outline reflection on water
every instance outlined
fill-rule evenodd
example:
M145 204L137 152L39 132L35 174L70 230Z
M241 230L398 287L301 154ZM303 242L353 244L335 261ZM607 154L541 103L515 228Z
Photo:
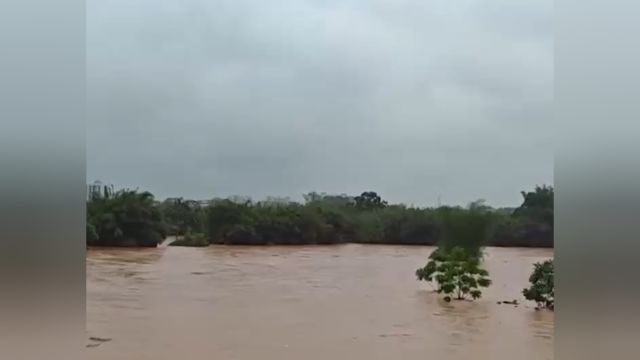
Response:
M426 359L553 359L553 312L533 310L533 304L497 305L496 301L520 299L533 263L552 256L552 250L488 248L485 263L494 282L479 301L446 303L425 283L417 282L413 274L416 268L423 265L432 248L349 244L336 246L272 247L229 247L191 248L163 247L155 249L90 249L87 256L87 303L88 335L112 340L86 348L88 359L157 360L182 358L186 360L213 359Z

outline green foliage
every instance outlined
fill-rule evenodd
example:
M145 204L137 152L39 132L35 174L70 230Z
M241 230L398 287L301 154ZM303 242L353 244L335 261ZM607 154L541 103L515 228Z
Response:
M204 226L210 241L216 243L254 245L277 244L325 244L346 242L425 245L440 245L447 249L462 247L475 256L480 256L481 247L494 243L495 230L514 231L520 229L501 225L520 220L507 212L494 210L482 201L473 202L467 208L445 207L436 209L407 207L403 205L389 205L374 192L369 191L355 197L313 192L303 195L305 203L299 204L286 199L271 198L266 201L255 203L248 198L238 197L213 201L204 211ZM507 233L502 239L510 240Z
M98 234L96 229L95 226L88 222L87 221L86 228L86 240L87 244L92 244L97 242L98 238Z
M160 211L156 205L152 194L148 192L140 193L134 190L122 190L109 197L97 198L87 203L87 244L102 246L157 246L165 236L165 228Z
M552 189L538 186L535 191L527 194L522 205L515 210L491 208L482 201L473 202L467 207L416 208L403 205L389 204L373 191L367 191L354 197L345 194L335 195L313 192L304 195L304 204L294 202L287 198L270 198L261 202L254 202L249 198L240 196L211 200L206 207L193 200L175 198L156 203L151 194L123 191L105 196L98 196L87 204L87 244L95 245L142 244L153 247L166 233L179 236L191 233L203 233L209 242L242 245L362 243L418 245L438 245L446 249L461 247L474 256L480 256L482 247L490 245L505 246L553 246L552 229L540 220L542 212L535 210L552 202Z
M212 242L217 243L254 245L273 244L325 244L351 242L366 243L435 244L438 237L436 212L429 209L408 209L403 206L362 205L359 207L345 195L332 196L324 194L310 193L305 195L306 204L262 202L256 203L250 202L240 203L224 200L213 202L207 210L207 232ZM372 204L382 204L382 201L372 200Z
M393 205L385 208L380 213L383 230L383 242L412 245L436 245L440 234L437 211L430 209L425 209L409 208L397 205Z
M354 232L354 241L362 243L384 243L384 227L382 219L382 215L380 212L368 211L356 211L351 216L353 220Z
M438 245L446 251L448 251L457 247L462 248L470 255L476 257L481 257L481 249L493 235L498 216L488 208L476 202L471 204L467 209L459 208L443 208L439 209L440 230L440 240Z
M229 200L215 201L207 208L206 212L207 222L207 233L210 241L215 242L222 242L229 234L238 232L243 225L254 223L254 217L248 204L240 204Z
M523 199L523 204L514 210L510 216L503 216L503 220L499 222L495 235L488 244L498 246L542 247L553 247L554 203L554 189L550 186L536 186L533 192L521 192Z
M455 247L449 250L442 248L437 249L430 255L428 263L422 268L416 269L416 275L418 280L430 282L434 281L438 284L437 292L446 294L448 296L455 295L458 300L462 300L468 297L473 299L477 299L481 297L482 293L479 288L488 287L491 283L488 272L480 267L480 263L478 258L461 247Z
M554 211L554 190L552 186L536 186L533 192L528 192L522 191L523 201L522 205L514 211L514 216L519 217L525 217L534 221L541 222L547 224L553 225Z
M523 289L523 294L526 299L537 303L538 307L545 307L550 309L554 309L554 265L553 260L548 260L541 263L534 264L534 269L529 279L530 287Z
M174 198L170 199L167 199L160 204L160 209L163 213L164 219L169 229L169 234L174 235L184 235L190 231L202 232L204 229L205 213L198 202L191 200L185 200L182 198Z
M336 207L342 207L356 204L354 198L345 194L336 195L332 195L324 193L311 192L303 195L306 205L320 205Z
M361 210L371 210L383 208L387 206L387 202L382 200L380 196L376 192L370 191L366 191L360 195L355 198L355 207Z

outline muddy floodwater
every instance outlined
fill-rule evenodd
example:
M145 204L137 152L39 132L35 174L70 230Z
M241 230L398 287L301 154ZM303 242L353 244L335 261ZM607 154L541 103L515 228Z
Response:
M427 283L415 281L415 268L423 265L433 248L347 244L334 246L270 247L232 247L216 246L205 248L162 247L155 249L88 249L87 254L87 360L212 360L363 359L405 360L444 359L504 360L553 359L554 314L548 311L535 311L532 304L523 302L521 291L526 285L533 263L553 256L553 250L508 248L488 248L484 264L494 283L483 291L483 298L475 302L443 302ZM521 305L498 305L496 301L518 299Z

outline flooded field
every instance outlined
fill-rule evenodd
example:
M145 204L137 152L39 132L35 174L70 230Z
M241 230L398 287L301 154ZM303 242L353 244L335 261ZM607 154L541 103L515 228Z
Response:
M534 360L553 359L553 312L536 310L520 296L534 262L553 257L552 249L488 248L484 265L495 283L483 292L483 298L475 302L443 302L426 283L416 281L414 274L416 268L423 265L433 248L347 244L336 246L266 247L227 247L191 248L163 247L155 249L91 249L87 251L87 360L102 360L212 360L358 359L367 360L415 359ZM496 301L518 299L522 305L498 305Z

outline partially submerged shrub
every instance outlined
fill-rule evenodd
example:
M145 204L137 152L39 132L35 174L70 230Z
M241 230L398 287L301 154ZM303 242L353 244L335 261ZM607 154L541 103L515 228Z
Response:
M542 308L545 307L549 309L554 309L554 265L553 260L547 260L543 262L534 264L534 270L530 276L529 281L531 284L529 288L523 289L523 294L526 299L537 303L538 308Z
M455 295L456 299L462 300L469 296L474 299L480 298L482 294L479 288L488 287L491 283L488 272L480 267L480 262L479 258L471 254L463 248L459 247L455 247L450 250L438 249L433 252L430 256L430 261L422 268L416 270L416 275L419 280L437 283L437 293L443 293L448 296Z

